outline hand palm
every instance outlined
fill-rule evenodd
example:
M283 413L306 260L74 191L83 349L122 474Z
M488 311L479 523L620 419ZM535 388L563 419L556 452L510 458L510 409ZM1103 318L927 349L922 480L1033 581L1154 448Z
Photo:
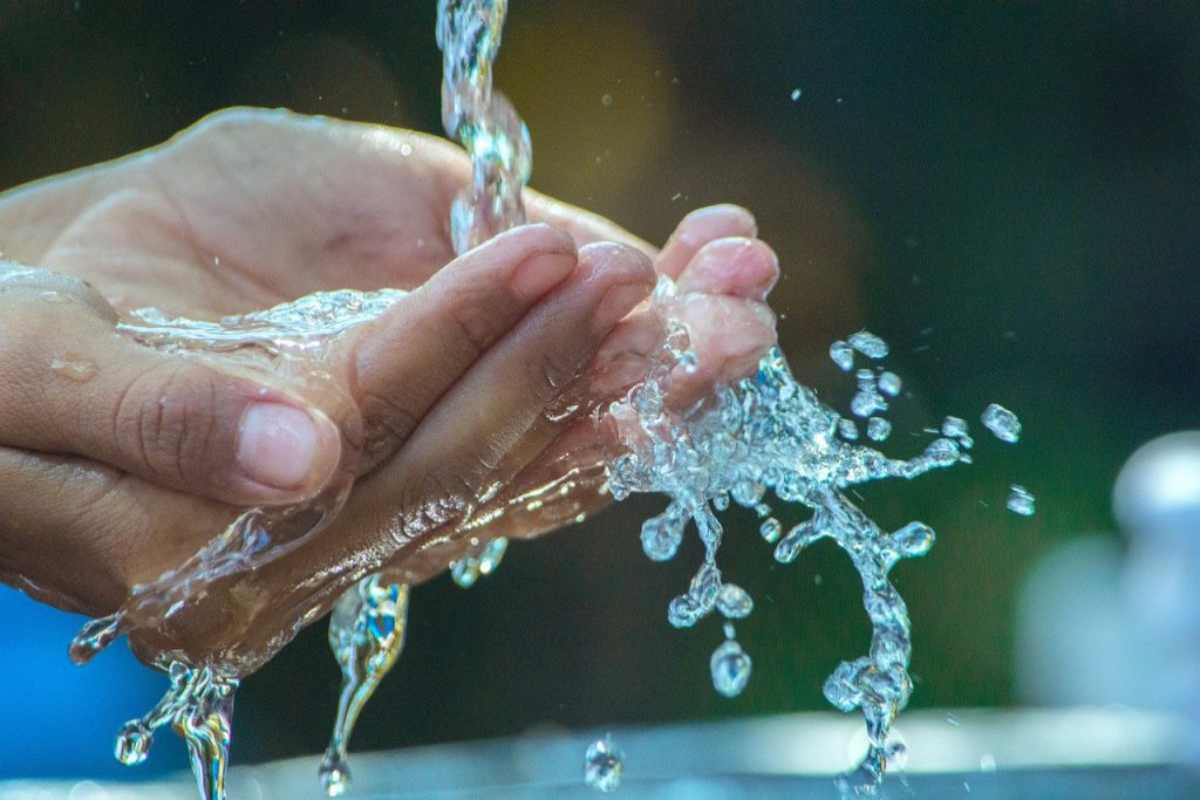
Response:
M469 179L464 158L444 142L415 134L244 112L220 117L184 134L164 148L44 187L34 202L27 238L16 247L21 260L88 279L121 312L148 305L175 315L207 320L263 308L320 290L419 287L452 258L446 222L453 193ZM589 422L543 426L535 452L523 454L520 463L488 462L469 482L477 487L505 479L487 503L493 523L467 531L460 515L416 540L396 536L397 519L407 513L396 493L427 492L425 483L406 491L404 470L387 463L361 478L345 510L330 530L289 557L227 582L173 621L170 631L138 633L133 642L144 654L180 645L199 661L213 653L253 653L252 667L291 637L280 635L328 606L362 568L364 552L375 567L387 562L404 581L417 582L438 573L473 539L540 533L604 504L594 488L601 438ZM142 525L121 543L131 553L118 585L148 581L196 549L232 519L235 509L119 476L128 507L139 508ZM610 224L531 193L530 216L566 228L579 244L598 239L618 239L649 249ZM611 333L608 350L619 356L645 347L645 326L631 322ZM745 368L747 352L762 347L757 339L745 352L726 352L710 374ZM551 485L563 487L550 502L528 503L530 490ZM613 391L636 374L615 369L603 389ZM79 604L92 611L111 610L113 592L105 602L86 598ZM161 541L161 530L177 532L171 543ZM321 574L317 584L300 577Z

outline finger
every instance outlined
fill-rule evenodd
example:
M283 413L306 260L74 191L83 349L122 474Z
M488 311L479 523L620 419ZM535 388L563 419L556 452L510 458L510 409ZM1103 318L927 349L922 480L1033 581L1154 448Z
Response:
M693 211L684 218L671 236L659 255L655 265L658 272L676 279L702 246L713 240L726 237L756 237L757 229L753 216L746 210L738 206L725 204L712 206Z
M542 297L569 276L576 263L575 248L570 238L546 225L530 225L508 231L456 259L351 341L353 367L352 390L363 411L368 443L364 469L376 463L408 438L425 414L454 383L503 336L509 332Z
M778 258L770 247L760 240L742 237L725 237L708 242L696 253L677 279L679 292L736 296L763 302L779 278Z
M336 534L316 538L293 557L267 566L261 576L284 592L301 575L348 569L366 552L379 561L392 560L400 552L423 548L459 524L470 508L522 469L574 420L547 420L546 411L586 364L609 330L653 289L651 261L634 249L609 243L585 246L574 272L474 366L432 410L398 456L356 486L356 499L335 522Z
M690 348L697 356L694 367L676 366L670 375L667 401L672 407L683 408L698 400L716 384L735 381L754 372L761 357L776 341L776 316L765 303L722 295L688 294L677 298L673 311L676 317L685 324L689 332Z
M116 333L110 316L95 313L104 301L86 285L49 272L33 271L0 283L0 443L24 449L90 457L162 485L241 505L293 502L318 492L335 470L342 450L341 437L333 420L342 412L335 397L299 395L266 379L222 369L217 362L159 352Z
M579 265L570 279L463 378L431 414L396 465L397 474L453 476L454 481L481 489L483 480L503 482L541 452L565 426L546 414L583 372L606 337L635 306L648 296L653 287L652 267L645 255L632 248L612 243L598 243L581 248Z
M50 455L0 447L0 568L0 578L28 592L37 599L68 610L99 616L115 612L134 585L151 581L166 570L181 563L234 518L236 509L190 494L176 492L133 479L113 468L85 459Z

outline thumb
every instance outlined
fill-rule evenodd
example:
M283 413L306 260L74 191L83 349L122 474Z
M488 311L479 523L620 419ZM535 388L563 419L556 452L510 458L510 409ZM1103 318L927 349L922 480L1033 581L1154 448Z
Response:
M155 483L237 505L267 505L293 502L318 493L336 470L343 449L340 432L328 413L281 387L223 369L219 362L163 353L147 348L115 332L115 313L92 288L74 279L43 270L0 267L0 444L23 449L89 457ZM338 405L330 398L315 398L331 414Z

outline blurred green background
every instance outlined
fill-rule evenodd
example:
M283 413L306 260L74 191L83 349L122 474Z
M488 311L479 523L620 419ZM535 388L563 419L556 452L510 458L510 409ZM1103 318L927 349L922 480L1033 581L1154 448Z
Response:
M930 557L901 565L894 576L914 617L914 705L1013 705L1013 614L1021 578L1041 554L1072 536L1111 529L1110 490L1118 468L1136 446L1159 434L1200 425L1200 17L1195 3L852 3L513 0L496 78L533 131L535 187L607 215L648 239L661 242L687 210L720 200L746 204L780 256L785 276L772 299L795 374L843 410L853 387L824 355L829 342L864 326L886 337L911 397L894 404L891 455L911 455L926 441L921 430L950 412L974 420L990 400L1020 413L1026 433L1018 449L981 435L976 464L905 485L869 486L866 506L885 527L925 519L941 536ZM568 531L512 547L501 571L465 592L443 577L415 591L407 652L362 718L353 746L361 750L511 734L534 727L648 723L825 708L820 684L840 659L864 653L869 635L856 574L832 544L819 545L790 567L774 564L750 514L738 511L721 560L725 572L754 593L758 609L737 631L755 664L750 689L731 702L711 690L707 658L722 636L715 619L683 633L666 625L666 602L683 588L701 552L693 541L669 565L653 564L641 554L637 525L662 502L642 496ZM0 0L0 189L154 145L213 110L236 104L272 106L438 132L440 59L433 41L435 1ZM320 752L333 716L339 680L321 622L243 685L235 729L238 762ZM74 741L66 730L30 741L53 756L36 768L0 759L0 775L70 773L109 748L109 739ZM1024 520L1002 510L1008 485L1015 480L1038 494L1038 515ZM58 678L26 683L27 708L51 707L65 689ZM94 709L106 732L144 708ZM27 608L9 599L9 631L21 637ZM63 662L72 618L47 652Z

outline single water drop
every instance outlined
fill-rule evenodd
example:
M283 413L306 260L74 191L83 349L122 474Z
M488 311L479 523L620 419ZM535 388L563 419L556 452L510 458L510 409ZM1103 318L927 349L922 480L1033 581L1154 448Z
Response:
M799 88L794 88L790 94L790 99L793 101L798 101L802 95L802 90Z
M129 766L143 763L149 755L153 737L153 731L139 719L125 723L118 735L115 746L114 753L117 760L124 765Z
M726 639L714 652L709 663L714 689L724 697L731 698L740 694L747 685L752 669L752 661L736 640Z
M481 575L489 575L498 568L508 547L508 538L498 537L489 541L478 558L478 568Z
M865 330L862 330L848 337L848 345L869 358L878 360L886 357L889 352L888 346L884 340L878 336Z
M1024 516L1032 516L1035 512L1035 496L1024 487L1013 483L1010 488L1010 493L1007 499L1006 505L1007 509L1017 514Z
M57 374L79 383L83 383L92 379L98 372L98 366L93 362L71 353L67 353L51 360L51 369Z
M867 430L867 434L872 440L879 441L883 441L887 439L891 433L892 427L891 423L886 419L879 417L871 417L868 421Z
M682 539L682 528L665 514L645 519L641 531L641 540L644 551L648 558L655 561L664 561L672 559L678 550Z
M734 619L746 618L753 610L753 598L741 587L731 583L725 583L718 596L716 605L721 614L727 618Z
M589 787L605 793L610 793L619 788L624 768L624 754L613 742L609 734L602 739L595 741L586 749L584 768L584 780Z
M775 543L779 538L782 531L782 525L778 519L772 517L765 520L760 527L760 534L767 543Z
M601 102L604 107L611 107L614 101L613 95L606 93L601 96Z
M1021 431L1021 424L1017 416L1011 411L993 402L984 411L981 418L984 425L999 439L1007 443L1015 443L1019 440Z
M913 521L899 529L892 534L897 552L903 557L919 557L928 553L935 541L936 537L934 530L923 522Z
M472 587L477 581L480 575L479 563L477 559L470 557L450 562L450 570L452 580L461 588L467 589Z
M847 343L841 340L837 340L830 345L829 352L830 357L837 366L842 370L848 372L853 368L854 356L853 348Z
M893 397L898 395L902 387L902 381L898 375L889 371L885 371L879 375L877 383L879 389L883 393Z

